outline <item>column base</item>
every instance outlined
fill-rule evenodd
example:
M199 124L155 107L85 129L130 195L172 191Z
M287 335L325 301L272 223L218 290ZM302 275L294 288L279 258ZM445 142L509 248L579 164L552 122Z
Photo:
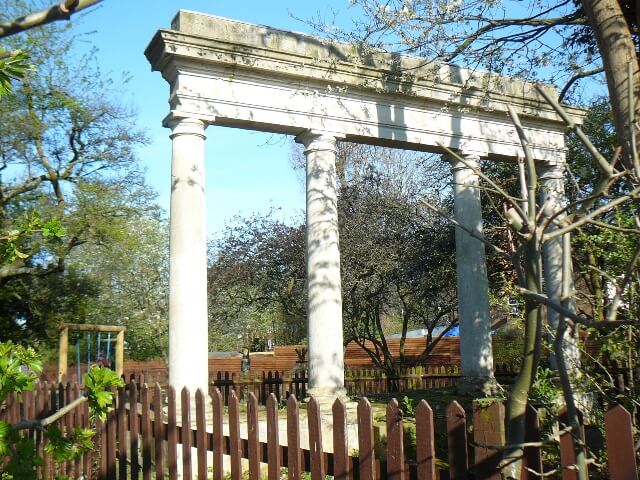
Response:
M480 377L462 376L459 380L456 389L458 394L478 398L492 397L499 393L499 387L495 378L493 377Z
M314 387L308 389L304 401L308 402L312 396L318 403L323 412L325 409L330 411L336 399L341 399L346 405L350 400L344 387L334 388L336 387Z

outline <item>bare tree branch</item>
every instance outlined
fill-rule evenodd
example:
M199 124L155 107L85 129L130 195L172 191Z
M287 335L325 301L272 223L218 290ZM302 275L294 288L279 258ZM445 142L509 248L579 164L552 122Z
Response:
M479 169L473 166L462 157L442 143L437 144L449 155L461 162L481 178L492 186L495 190L498 193L511 203L518 213L523 219L527 219L525 212L520 207L519 202L523 199L518 199L513 197L488 177Z
M11 425L11 428L15 431L28 429L33 430L40 430L55 422L80 405L88 401L87 396L81 396L60 409L53 414L45 418L37 420L23 420Z
M456 219L445 212L441 210L424 199L420 199L420 202L428 208L467 233L472 237L480 241L491 248L495 252L503 256L508 260L512 260L511 256L504 250L490 242L483 236L459 223Z
M591 220L609 211L615 207L624 203L631 199L634 199L640 195L640 186L626 195L621 196L598 208L586 214L570 224L546 234L544 234L543 239L544 241L548 241L570 232L578 227L591 222Z
M621 302L622 295L630 281L640 256L640 242L637 242L634 254L626 269L622 282L616 286L616 293L610 305L609 311L607 315L607 321L615 321L617 317L618 312Z
M10 22L6 22L0 23L0 38L6 37L21 32L56 21L65 20L69 20L71 15L101 2L103 0L66 0L59 4L18 18Z
M571 130L575 132L579 139L585 146L596 161L599 169L605 175L610 176L614 173L613 168L603 155L598 150L580 128L566 112L558 102L557 100L550 96L546 90L540 86L536 85L537 90L554 109Z
M565 307L548 298L548 296L543 294L534 292L521 287L517 289L521 294L558 312L568 318L571 322L595 328L612 327L629 324L629 321L597 321L581 317Z
M602 73L605 69L603 67L599 67L591 70L582 71L576 74L570 78L560 92L558 98L558 102L562 102L564 98L574 84L578 81L584 78Z

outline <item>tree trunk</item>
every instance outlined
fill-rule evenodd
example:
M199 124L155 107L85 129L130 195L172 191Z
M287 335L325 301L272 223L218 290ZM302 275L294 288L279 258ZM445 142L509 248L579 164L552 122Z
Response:
M604 310L605 298L605 294L601 274L594 269L590 269L589 273L589 277L594 297L593 308L594 308L593 315L594 320L600 321L604 319L605 314ZM595 255L591 252L589 252L587 260L589 265L595 267L599 267L596 260Z
M539 362L541 337L541 304L525 297L525 328L524 349L520 372L515 381L510 393L507 415L507 444L513 446L505 450L502 465L503 478L514 479L519 479L521 475L521 467L524 450L521 446L525 439L525 416L530 388L536 377L536 373ZM540 278L540 252L537 246L538 237L534 235L527 243L525 253L525 283L528 290L537 293L541 291Z
M618 141L623 150L623 162L628 169L632 166L632 148L630 118L637 122L640 112L640 70L637 56L629 27L625 19L618 0L581 0L585 12L596 39L605 71ZM631 64L633 87L633 105L629 103L628 82L628 74L629 64Z

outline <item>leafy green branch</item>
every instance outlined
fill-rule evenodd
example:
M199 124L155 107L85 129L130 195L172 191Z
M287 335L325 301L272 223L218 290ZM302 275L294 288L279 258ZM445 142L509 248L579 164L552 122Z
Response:
M72 410L87 402L91 413L91 421L99 418L104 420L111 408L113 397L112 389L124 385L123 381L111 370L95 366L87 374L85 380L86 390L82 396L48 416L43 418L28 419L24 418L13 424L0 421L0 458L7 457L6 463L0 463L0 479L36 479L36 467L43 465L43 460L36 450L34 443L26 432L43 431L47 442L44 449L57 463L75 460L93 447L93 430L76 427L73 431L65 433L54 423ZM0 343L0 404L3 409L7 408L7 398L12 392L17 394L34 389L42 365L39 356L33 349L9 342Z
M7 51L0 49L0 98L10 93L12 89L12 80L21 80L32 67L29 61L29 57L27 53L21 50Z
M18 227L8 231L0 233L0 265L4 265L9 264L19 259L22 260L27 259L30 255L22 245L25 239L31 238L34 234L39 234L46 239L56 242L63 238L65 234L65 230L58 219L54 218L47 221L43 221L39 213L35 211L27 213L22 223Z

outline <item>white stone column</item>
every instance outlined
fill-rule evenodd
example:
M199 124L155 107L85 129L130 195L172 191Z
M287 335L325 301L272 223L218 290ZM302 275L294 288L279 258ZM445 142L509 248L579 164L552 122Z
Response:
M543 164L538 167L540 184L539 201L545 217L549 218L562 209L566 203L564 184L564 163ZM546 295L559 304L562 300L562 279L563 238L559 237L543 244L543 267ZM571 370L579 368L580 360L580 353L577 343L576 334L570 326L566 331L563 341L563 349L567 366ZM547 322L550 330L549 337L549 342L553 342L554 335L558 325L559 313L551 308L547 308ZM555 356L552 350L550 357L552 367L556 368ZM551 225L545 232L550 232L558 228L556 225ZM575 310L575 303L571 301L568 307ZM562 220L566 215L562 213L555 218ZM574 288L573 281L571 281L570 290L572 294Z
M493 374L493 363L491 333L491 323L489 315L488 285L485 254L485 245L460 227L455 227L456 249L457 291L460 329L460 348L462 360L462 376L458 389L461 393L492 394L496 383ZM463 226L483 237L483 226L478 175L472 170L479 167L479 155L466 153L461 155L467 163L451 158L454 187L454 211L456 220Z
M307 131L297 137L296 141L304 145L306 160L306 240L307 262L308 367L309 386L308 393L322 401L344 395L344 367L341 282L335 158L336 152L336 137L326 132Z
M205 124L200 120L189 118L175 118L168 122L172 130L172 157L170 227L169 334L169 382L178 392L186 385L193 396L198 388L208 393L208 329L207 306L207 264L205 198Z

